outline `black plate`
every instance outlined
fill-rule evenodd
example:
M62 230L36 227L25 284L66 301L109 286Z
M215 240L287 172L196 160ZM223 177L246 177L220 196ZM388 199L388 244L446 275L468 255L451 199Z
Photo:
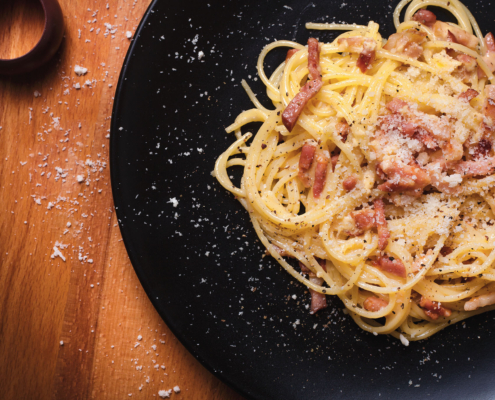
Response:
M131 261L150 299L167 324L193 355L211 371L247 397L255 399L403 398L416 400L428 396L437 399L495 398L495 347L491 344L494 313L482 315L448 328L428 340L404 346L396 339L383 336L376 337L360 330L344 312L340 299L330 299L330 307L316 316L308 314L309 295L303 286L298 284L269 257L263 258L264 250L255 235L244 210L211 176L215 160L233 140L224 130L240 111L252 107L240 84L240 79L247 79L261 100L268 104L261 82L255 79L257 57L263 46L276 39L293 39L304 44L310 34L328 42L336 33L306 31L303 24L308 21L341 21L365 24L371 19L380 24L382 35L393 33L392 13L396 3L346 0L195 1L163 1L154 1L143 20L122 70L113 113L111 143L111 167L113 192L120 226ZM469 6L485 32L493 26L493 8L471 0ZM282 50L267 61L273 67L283 59ZM206 55L198 61L199 50Z

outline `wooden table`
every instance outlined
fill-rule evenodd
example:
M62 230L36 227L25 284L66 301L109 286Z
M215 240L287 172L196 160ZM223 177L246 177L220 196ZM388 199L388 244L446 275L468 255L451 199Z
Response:
M57 55L47 66L26 76L0 79L0 396L3 400L18 399L90 399L158 398L158 391L180 386L180 394L172 392L171 399L242 399L201 366L183 347L164 324L145 294L128 259L114 213L109 170L109 131L114 92L123 60L130 43L125 32L135 32L150 0L60 0L65 18L65 38ZM13 58L28 52L40 38L43 27L43 10L36 0L1 0L0 5L0 58ZM74 73L75 64L88 68L88 74L80 77Z

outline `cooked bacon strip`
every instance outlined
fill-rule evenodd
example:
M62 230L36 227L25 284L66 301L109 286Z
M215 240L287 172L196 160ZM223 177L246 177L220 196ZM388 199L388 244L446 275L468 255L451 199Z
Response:
M356 36L357 37L343 38L338 39L339 51L346 52L351 52L360 53L356 64L363 74L369 69L370 69L376 55L376 43L373 39Z
M487 158L481 159L474 161L463 161L458 163L453 167L454 171L460 174L464 177L481 176L485 176L491 174L495 172L495 157L491 157Z
M404 278L406 277L406 270L404 264L399 260L395 258L390 256L385 255L383 256L379 256L376 260L372 262L372 264L382 270Z
M495 40L494 35L490 32L485 36L484 40L488 51L493 52L495 52Z
M302 87L297 95L293 98L284 111L282 115L282 122L289 132L292 131L302 111L310 99L316 95L323 85L319 71L319 48L317 39L311 38L308 41L308 62L309 76L310 80Z
M300 261L299 262L299 266L301 270L301 272L306 273L304 274L309 274L314 276L314 273L309 269Z
M487 52L486 53L482 58L485 62L489 68L491 72L495 72L495 39L492 33L490 32L485 36L484 41L487 48ZM486 75L480 68L479 70L481 73L482 77L486 77Z
M492 142L485 138L482 138L476 145L476 146L473 153L473 159L476 160L482 159L488 157L492 148Z
M287 63L292 56L296 53L297 53L298 49L292 49L288 50L285 61L286 63L287 65Z
M464 83L473 83L474 77L475 79L476 74L480 75L479 74L478 64L476 58L470 56L462 53L456 56L456 60L462 63L462 65L458 67L458 71Z
M309 290L311 294L311 301L310 314L314 314L318 311L327 307L326 297L327 296L323 294L315 291L311 289L309 289ZM321 285L323 284L323 280L322 278L310 277L310 281L315 284L317 285Z
M458 43L457 39L456 38L453 33L449 30L447 34L447 36L446 41L454 43Z
M394 113L399 113L404 107L408 107L408 103L398 98L395 98L389 102L386 106L387 109Z
M343 121L345 122L340 122L336 124L336 130L338 134L342 137L342 141L345 143L347 139L348 135L350 131L350 127L347 122Z
M356 228L353 232L345 232L350 236L358 236L364 233L365 231L375 227L377 228L379 240L378 245L379 250L383 251L387 246L390 235L385 217L384 208L384 204L382 199L376 199L374 202L374 210L370 209L365 209L349 213L355 222Z
M407 165L397 160L386 160L379 163L378 167L386 176L388 180L377 187L379 190L387 192L404 192L409 195L418 196L422 194L423 188L432 183L429 176L422 168L412 165Z
M282 115L282 122L289 132L292 131L302 111L311 98L315 96L319 91L323 85L322 80L313 80L308 82L302 87L297 95L293 98L284 111Z
M419 22L431 28L436 21L436 15L432 12L428 10L422 9L421 9L416 12L412 18L412 20Z
M335 170L335 167L338 162L339 156L340 156L338 153L337 155L333 155L331 158L332 167L332 171Z
M483 112L485 116L491 119L491 126L495 125L495 85L488 85L485 87L486 103L485 101Z
M382 299L375 296L369 296L363 303L364 309L368 311L376 312L384 308L388 305L388 302Z
M420 45L425 41L427 34L421 31L414 29L409 29L402 32L393 34L389 37L387 43L383 47L384 49L396 54L400 54L416 59L423 54L423 49Z
M491 293L479 296L478 296L471 299L465 303L464 308L465 311L473 311L481 307L484 307L490 305L495 304L495 293Z
M387 108L394 113L398 113L405 118L407 122L411 123L419 134L415 138L422 141L429 149L435 149L437 144L442 149L445 160L450 161L460 160L463 155L463 146L458 140L453 137L452 130L452 125L436 116L423 113L418 111L414 111L405 101L396 98L387 104Z
M319 44L317 39L313 38L308 38L308 60L309 80L321 80L321 73L319 63L319 54L320 56L319 48Z
M346 233L350 236L358 236L362 235L365 231L370 229L376 226L375 221L375 211L371 209L363 209L358 211L353 212L349 213L354 220L356 227L355 231L349 232Z
M386 247L388 243L388 239L390 238L390 234L385 217L384 208L384 204L382 199L377 199L374 201L375 215L375 223L377 227L378 235L379 239L378 246L379 250L383 251Z
M439 302L432 301L424 296L422 296L419 304L421 308L423 308L426 315L435 321L440 316L447 317L451 317L452 311L438 303Z
M398 131L407 137L413 138L424 144L429 150L438 150L438 143L432 135L425 129L421 127L418 123L409 121L397 112L396 114L386 115L380 118L380 126L381 130L388 133L390 131ZM393 104L390 108L394 108ZM400 106L396 104L398 108Z
M450 36L451 42L458 43L474 50L476 50L478 43L478 38L459 27L451 25L441 21L436 21L433 25L433 31L436 37L441 40L448 41Z
M458 98L461 100L469 103L471 100L478 96L479 92L476 91L476 90L469 88L464 92L459 95Z
M311 178L309 174L309 170L313 162L314 157L317 146L316 141L312 140L307 140L303 146L302 149L299 161L299 170L298 175L301 180L306 188L311 187Z
M343 188L348 191L350 191L354 189L358 181L357 177L355 175L351 175L343 180Z
M316 163L317 161L315 172L315 178L313 186L313 195L315 198L319 198L324 187L326 179L327 173L327 167L330 160L329 152L325 151L318 151L316 154Z
M440 250L440 254L445 257L446 256L452 253L453 251L453 249L447 246L445 246Z
M375 50L376 48L376 44L374 41L370 42L371 41L365 41L363 45L363 51L359 55L358 59L356 63L357 67L364 73L369 69L371 69L372 64L375 59L376 54Z
M413 137L415 138L424 144L428 149L433 150L437 150L439 147L438 143L432 135L426 130L420 127L418 127Z
M327 272L326 261L325 259L322 259L315 257L316 260L325 272Z

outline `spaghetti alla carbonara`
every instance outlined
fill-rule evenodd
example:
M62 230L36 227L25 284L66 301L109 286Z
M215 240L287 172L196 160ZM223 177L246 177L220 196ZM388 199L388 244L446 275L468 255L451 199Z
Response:
M262 50L256 67L275 109L264 108L244 80L243 85L254 105L253 109L242 112L226 130L235 133L237 139L217 160L214 173L219 182L238 199L248 212L257 234L269 253L297 280L307 286L311 295L311 314L326 307L328 295L338 295L354 320L362 329L377 334L391 334L405 342L423 339L451 324L495 308L495 155L493 147L495 136L495 41L492 33L483 36L470 11L459 0L402 0L394 12L395 33L386 39L381 37L378 24L370 22L367 26L307 23L307 28L315 30L329 29L346 31L331 43L321 43L311 37L306 46L290 41L276 41ZM269 78L262 65L267 52L278 47L289 47L288 55ZM439 21L428 6L440 7L452 12L457 24ZM236 165L245 168L240 187L236 187L229 178L227 168ZM257 134L245 133L240 128L251 122L262 122ZM399 20L401 12L406 7L404 22Z

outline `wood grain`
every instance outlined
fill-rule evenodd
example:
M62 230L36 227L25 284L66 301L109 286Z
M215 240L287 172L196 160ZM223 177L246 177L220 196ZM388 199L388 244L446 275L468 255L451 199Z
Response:
M136 276L125 251L114 213L109 173L108 133L115 89L123 60L130 43L126 36L127 31L134 32L149 4L149 0L62 0L66 32L61 48L55 57L47 66L26 76L0 78L0 395L1 399L95 399L158 398L158 391L180 386L180 394L172 393L171 398L224 400L242 398L209 373L189 354L168 329L151 305ZM42 9L35 0L0 1L0 58L15 58L29 51L40 37L44 22ZM87 75L79 77L73 72L76 64L88 68ZM55 246L65 258L54 256ZM85 180L78 183L77 175L82 175ZM73 87L79 82L81 89ZM105 23L113 25L108 30Z

